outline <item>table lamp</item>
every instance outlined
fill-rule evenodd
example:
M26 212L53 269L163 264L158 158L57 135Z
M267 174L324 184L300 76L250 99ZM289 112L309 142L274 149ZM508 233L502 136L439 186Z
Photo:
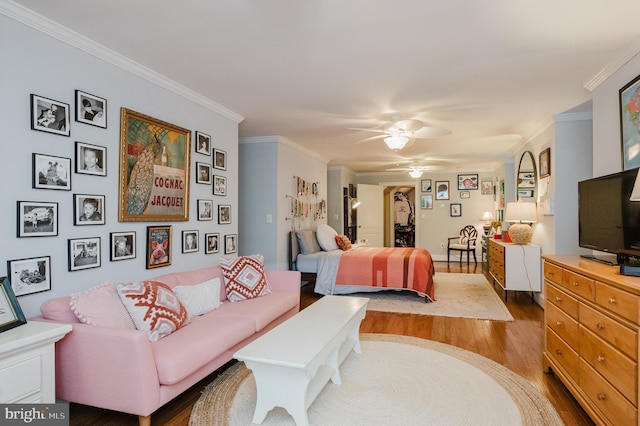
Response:
M490 227L491 227L491 221L493 220L492 213L489 211L485 211L482 216L480 220L486 223L483 225L484 235L488 235Z
M507 222L512 222L508 230L509 236L514 244L524 245L528 244L531 240L533 232L532 228L530 224L536 222L537 216L536 204L531 202L525 202L521 201L507 203L507 206L504 221Z

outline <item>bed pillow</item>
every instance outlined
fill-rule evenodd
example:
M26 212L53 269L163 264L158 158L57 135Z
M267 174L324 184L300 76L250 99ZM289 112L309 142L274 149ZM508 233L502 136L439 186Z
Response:
M298 242L301 254L306 255L322 251L318 243L316 236L316 231L308 229L306 230L300 230L296 232L296 235Z
M146 331L150 341L156 341L170 334L174 331L187 324L189 320L188 312L179 300L177 296L168 285L155 281L145 281L138 283L118 284L117 288L118 294L138 330Z
M117 292L117 285L112 282L107 282L99 286L90 289L84 292L75 293L71 295L69 306L80 322L85 324L130 329L136 328L127 310L123 304Z
M180 301L185 307L191 317L202 315L220 307L220 278L214 278L201 283L193 285L177 286L172 289Z
M317 239L320 246L324 251L330 251L339 249L335 239L337 232L333 228L328 225L324 224L320 224L317 228L316 233Z
M226 257L224 256L220 258L220 265L222 269L227 299L233 302L237 302L263 296L271 293L271 288L267 280L264 270L264 263L262 254L255 254L253 255L238 257Z
M339 248L344 251L350 250L352 247L352 245L348 237L345 235L340 234L335 236L335 240Z

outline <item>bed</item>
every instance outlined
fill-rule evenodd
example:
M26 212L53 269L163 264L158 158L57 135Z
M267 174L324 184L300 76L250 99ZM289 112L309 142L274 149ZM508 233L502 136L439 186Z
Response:
M301 271L302 279L314 285L314 292L321 294L348 294L360 292L372 292L392 290L409 290L425 297L426 302L435 301L433 279L434 271L433 262L430 254L427 250L418 248L390 248L353 245L351 249L345 250L331 246L328 237L324 237L325 241L310 249L316 239L320 242L324 239L320 233L323 226L319 225L317 237L314 230L302 230L290 233L289 269ZM329 234L333 231L329 226Z

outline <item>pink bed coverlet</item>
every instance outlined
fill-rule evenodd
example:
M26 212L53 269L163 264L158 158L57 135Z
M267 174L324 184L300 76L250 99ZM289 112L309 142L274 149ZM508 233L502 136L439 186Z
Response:
M435 272L431 255L427 250L418 248L399 248L361 247L355 250L342 253L336 279L336 285L357 285L395 289L408 289L425 295L434 302L434 291L433 276Z

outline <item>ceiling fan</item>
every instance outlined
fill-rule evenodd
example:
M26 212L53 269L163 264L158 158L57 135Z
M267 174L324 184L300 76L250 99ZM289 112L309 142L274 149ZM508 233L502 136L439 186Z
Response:
M425 139L445 136L451 133L449 130L432 126L428 126L420 120L414 119L403 119L398 115L393 115L390 122L380 129L372 128L350 128L350 130L366 131L381 134L376 136L364 139L355 143L362 143L377 139L382 138L390 149L397 151L409 145L416 139Z

